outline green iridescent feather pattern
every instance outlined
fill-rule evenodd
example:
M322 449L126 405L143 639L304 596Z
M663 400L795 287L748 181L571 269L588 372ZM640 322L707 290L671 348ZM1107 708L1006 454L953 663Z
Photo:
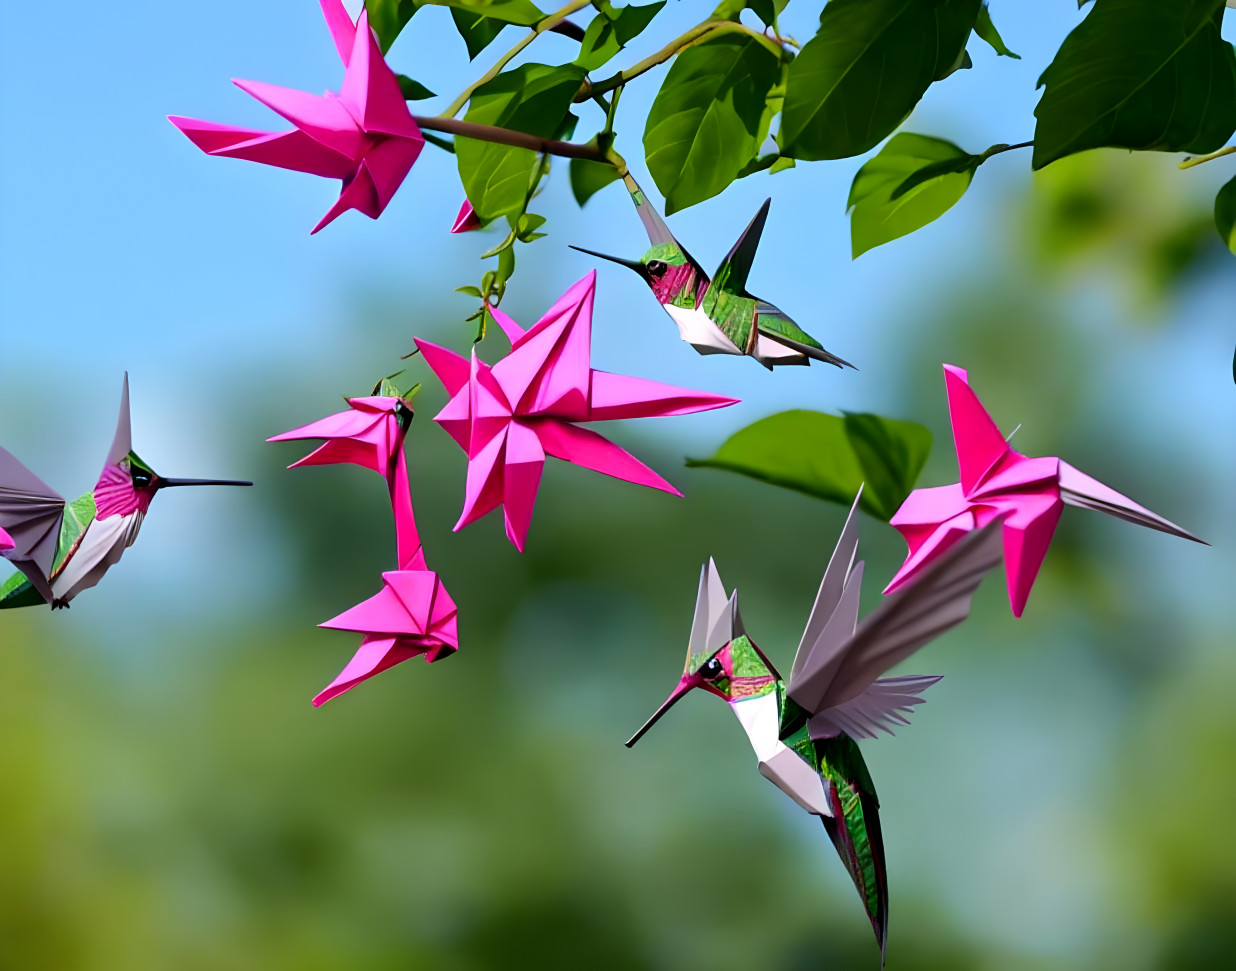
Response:
M95 501L92 493L86 493L66 505L60 529L56 554L53 561L52 572L53 577L61 570L83 534L96 515ZM0 587L0 609L36 606L46 602L24 575L18 572L6 580Z

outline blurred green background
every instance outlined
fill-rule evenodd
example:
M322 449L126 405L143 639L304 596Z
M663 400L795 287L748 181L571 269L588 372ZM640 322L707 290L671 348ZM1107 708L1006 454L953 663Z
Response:
M259 12L228 2L208 19L178 12L170 42L129 63L139 80L83 122L143 146L85 165L65 147L21 185L9 154L3 196L3 443L66 494L92 484L109 438L121 368L132 370L135 447L167 475L251 476L258 488L162 496L125 561L68 612L14 611L0 616L0 968L24 969L877 968L879 957L853 889L820 826L760 777L742 731L719 700L693 695L630 752L621 745L678 679L701 562L713 555L755 641L787 667L845 510L715 471L681 469L683 455L708 456L731 431L783 407L871 410L928 424L937 439L922 485L955 480L940 363L962 364L998 422L1028 455L1058 455L1214 543L1205 549L1077 509L1067 511L1023 620L1010 617L1000 576L980 589L972 620L904 665L904 672L945 674L906 730L862 746L881 797L891 892L890 969L1197 969L1227 966L1236 947L1236 698L1233 326L1236 267L1207 220L1222 161L1182 174L1171 159L1094 152L1028 177L1025 165L987 166L967 199L937 224L849 264L843 216L845 163L739 183L734 198L674 217L686 243L709 265L770 191L776 204L752 284L863 371L814 368L769 377L748 361L695 358L634 279L601 269L593 354L596 366L739 395L745 404L711 415L600 428L678 483L680 500L551 461L524 556L506 543L497 516L452 535L462 496L463 454L430 420L445 396L416 359L408 375L426 383L407 447L426 554L460 606L461 651L441 664L405 663L316 711L308 701L352 655L357 638L313 626L375 592L394 551L381 481L353 466L282 471L304 452L263 438L341 408L339 393L364 393L420 335L464 349L466 302L448 290L480 276L474 258L494 238L444 236L459 199L440 155L376 225L355 217L310 242L304 235L332 196L326 183L196 156L156 114L175 110L244 123L245 99L227 91L224 71L312 88L335 82L312 3ZM544 200L552 235L522 255L506 308L526 325L590 265L565 242L637 254L640 229L617 188L577 213L560 177ZM910 128L1015 142L1025 123L989 110L996 65L978 51L952 102L925 103ZM1000 20L1026 88L1075 14L1068 2L1045 25L1029 10ZM905 552L893 529L864 518L868 609ZM261 44L283 21L318 59L303 71L265 69ZM100 43L83 20L55 56L77 64ZM155 27L129 12L106 26L134 46ZM23 73L34 54L8 37L9 71ZM9 136L55 101L21 107Z

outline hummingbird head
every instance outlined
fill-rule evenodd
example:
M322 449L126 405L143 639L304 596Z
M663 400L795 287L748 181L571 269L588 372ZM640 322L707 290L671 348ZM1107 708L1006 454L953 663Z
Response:
M727 599L712 559L703 569L683 675L667 699L625 745L631 747L675 704L693 689L700 688L730 703L764 695L775 689L776 679L771 666L761 652L745 633L738 608L736 591Z
M235 485L252 486L248 481L167 478L160 476L132 450L127 373L124 380L119 418L116 433L105 466L93 492L98 518L103 519L115 515L145 514L155 493L162 488L177 486L206 485Z
M578 251L617 263L635 271L650 288L660 303L694 309L700 296L701 284L706 283L707 277L700 268L676 242L652 246L638 262L574 246L570 247Z

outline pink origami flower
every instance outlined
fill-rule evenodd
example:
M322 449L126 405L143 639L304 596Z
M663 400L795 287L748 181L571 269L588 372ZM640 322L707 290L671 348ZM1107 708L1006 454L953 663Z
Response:
M470 202L465 198L450 231L453 234L473 231L481 228L480 220L476 215Z
M416 344L452 398L435 419L469 455L464 507L456 531L503 505L507 537L523 551L546 454L625 480L680 495L674 487L634 457L605 438L574 423L623 418L680 415L737 404L737 399L595 370L590 367L590 339L596 275L594 271L573 285L530 330L525 331L502 311L492 307L492 314L513 344L510 353L491 368L473 352L471 362L452 351L418 338Z
M323 438L327 441L291 467L349 462L374 470L386 478L396 527L398 570L383 573L384 587L377 595L319 626L364 634L360 648L338 676L312 700L316 707L396 664L421 655L430 663L458 650L456 606L435 572L428 570L413 513L403 443L413 413L406 400L389 394L347 399L351 409L271 438L269 442Z
M1118 493L1056 457L1030 458L1012 449L969 385L966 370L945 364L945 380L961 482L947 486L914 490L889 522L907 538L909 555L883 593L890 593L904 585L966 533L1003 516L1003 536L1008 592L1013 615L1021 616L1065 503L1092 509L1197 542L1204 541Z
M326 628L358 632L364 635L360 648L336 678L312 700L316 708L372 676L402 662L422 655L428 664L449 655L458 649L457 607L435 572L405 569L383 573L384 586L378 594L319 626Z
M0 551L10 550L15 548L15 543L11 536L4 529L0 528Z
M296 128L281 132L267 132L172 115L168 119L207 154L238 158L342 180L341 196L311 232L315 233L348 209L354 209L377 219L409 172L425 143L421 131L409 112L396 76L384 60L376 38L369 27L367 10L363 10L355 26L340 0L319 0L339 56L347 70L339 93L328 92L322 97L261 82L233 80L237 86L293 123Z

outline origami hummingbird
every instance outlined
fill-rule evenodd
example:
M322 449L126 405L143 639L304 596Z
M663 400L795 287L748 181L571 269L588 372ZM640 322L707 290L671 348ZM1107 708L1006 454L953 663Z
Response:
M769 370L778 365L808 365L812 359L840 367L853 365L827 351L781 310L746 291L747 280L772 199L767 199L711 278L677 240L629 173L624 179L649 238L650 247L638 262L572 246L576 250L629 267L640 275L677 326L682 338L702 354L750 355Z
M1029 457L1013 450L968 383L968 373L959 367L944 365L945 379L960 478L959 484L914 490L889 521L908 540L908 557L884 591L891 594L962 535L999 517L1003 520L1008 595L1013 615L1021 617L1065 504L1090 509L1200 543L1204 541L1056 457Z
M698 687L727 701L747 734L757 756L759 771L810 814L818 815L856 887L883 954L888 922L887 879L876 792L855 739L872 738L905 723L921 692L940 679L933 676L878 676L969 616L971 597L984 576L1000 562L1001 546L998 521L962 539L902 591L887 598L859 624L858 614L863 562L857 562L857 497L823 578L787 682L743 628L735 593L728 599L711 559L702 572L684 673L667 699L626 744L632 747L666 711L690 691Z
M53 609L65 607L82 591L95 585L136 539L153 497L162 489L181 486L216 485L251 486L249 481L167 478L159 475L132 450L127 373L124 379L117 430L104 467L94 490L69 503L6 451L0 447L0 529L13 541L12 549L0 550L20 571L0 587L0 609L49 603Z

